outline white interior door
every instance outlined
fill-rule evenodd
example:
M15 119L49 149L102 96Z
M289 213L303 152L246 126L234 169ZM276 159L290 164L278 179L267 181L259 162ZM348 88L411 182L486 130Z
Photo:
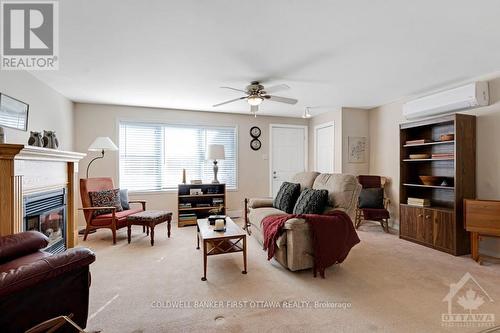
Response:
M283 181L289 181L296 173L305 171L307 161L306 157L307 151L307 128L302 126L271 125L271 160L270 164L271 170L271 196L275 197Z
M334 123L327 123L315 127L314 140L315 138L315 150L314 154L315 162L315 171L322 173L333 173L334 169Z

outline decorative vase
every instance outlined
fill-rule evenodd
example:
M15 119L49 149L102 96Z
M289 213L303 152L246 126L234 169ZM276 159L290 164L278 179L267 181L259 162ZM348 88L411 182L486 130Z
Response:
M44 130L43 142L43 146L47 148L53 149L57 149L59 145L58 139L57 139L55 131L48 131Z
M30 137L28 141L28 145L32 146L43 147L43 138L41 133L39 132L30 131Z

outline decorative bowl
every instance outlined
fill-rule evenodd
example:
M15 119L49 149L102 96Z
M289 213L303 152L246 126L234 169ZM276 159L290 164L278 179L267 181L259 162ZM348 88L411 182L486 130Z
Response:
M450 141L454 140L454 134L450 133L451 134L444 134L440 136L440 141Z
M437 186L441 185L441 184L445 178L446 177L432 176L419 176L420 179L424 185L433 186Z

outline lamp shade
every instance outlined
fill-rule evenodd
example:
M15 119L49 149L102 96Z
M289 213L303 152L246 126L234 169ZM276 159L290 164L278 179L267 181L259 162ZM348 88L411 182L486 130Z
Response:
M117 147L109 137L97 137L89 147L88 150L91 151L100 151L104 150L111 151L115 151L119 149Z
M208 160L224 160L225 158L225 154L224 145L216 144L210 144L207 151L206 158Z

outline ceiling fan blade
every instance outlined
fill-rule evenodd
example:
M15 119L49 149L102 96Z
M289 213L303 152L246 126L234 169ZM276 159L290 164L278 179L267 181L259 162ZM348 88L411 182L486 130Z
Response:
M220 103L213 105L213 107L217 107L222 105L234 102L240 100L248 98L245 96L243 97L242 97L234 99Z
M255 113L258 112L259 108L258 105L252 105L251 108L251 113Z
M296 99L283 97L267 95L266 94L265 98L275 102L279 102L289 104L295 104L299 101Z
M225 86L221 86L223 87L219 87L223 89L228 89L236 91L245 93L245 94L249 93L247 91L240 89L229 87Z
M267 94L272 93L276 92L290 89L290 87L288 85L284 84L279 84L281 85L277 85L266 88L265 86L264 90Z

